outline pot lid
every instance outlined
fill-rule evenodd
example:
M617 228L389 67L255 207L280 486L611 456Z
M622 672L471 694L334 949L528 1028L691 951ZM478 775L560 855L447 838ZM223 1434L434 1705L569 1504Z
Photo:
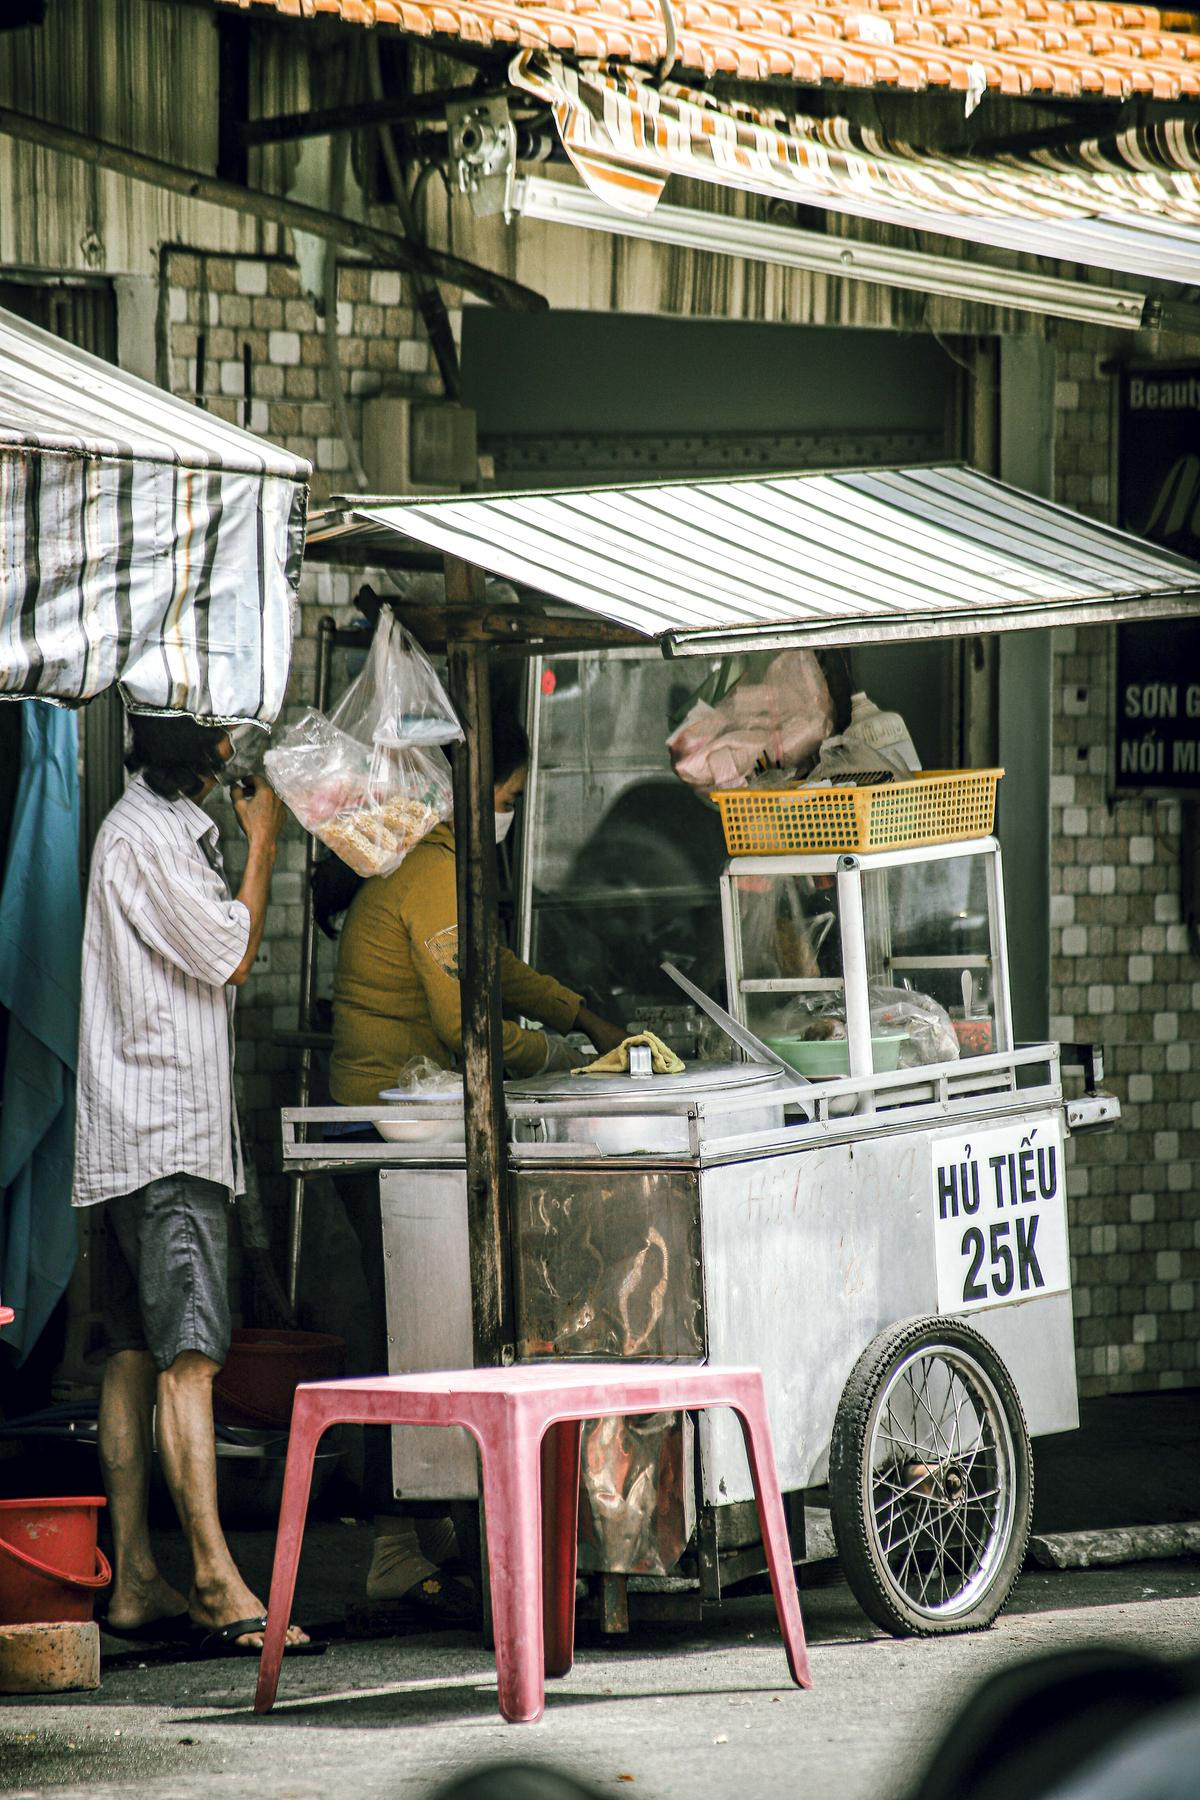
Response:
M586 1100L592 1096L609 1107L615 1102L625 1102L634 1107L648 1099L698 1098L708 1094L728 1092L731 1087L762 1087L779 1084L783 1072L767 1064L706 1061L689 1063L681 1073L635 1077L626 1074L591 1076L570 1072L546 1074L505 1083L506 1092L510 1097L534 1100Z

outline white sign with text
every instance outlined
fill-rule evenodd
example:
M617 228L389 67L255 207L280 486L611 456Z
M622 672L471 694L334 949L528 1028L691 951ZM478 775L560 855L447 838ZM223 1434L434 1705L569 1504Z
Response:
M1070 1289L1062 1127L1058 1116L1049 1116L1031 1126L1023 1123L936 1137L932 1141L932 1204L935 1242L938 1310L944 1315L1017 1302Z

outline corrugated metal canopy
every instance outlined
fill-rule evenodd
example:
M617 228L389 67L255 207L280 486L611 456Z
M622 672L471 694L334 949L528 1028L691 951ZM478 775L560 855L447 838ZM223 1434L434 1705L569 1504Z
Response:
M282 704L290 658L291 606L301 568L309 463L78 349L8 313L0 312L0 698L40 697L77 705L117 683L132 709L187 712L205 718L272 721Z
M702 653L751 643L828 645L974 633L1200 611L1200 566L963 467L945 465L881 471L801 474L440 499L341 501L359 524L393 531L600 617L662 640L670 654Z

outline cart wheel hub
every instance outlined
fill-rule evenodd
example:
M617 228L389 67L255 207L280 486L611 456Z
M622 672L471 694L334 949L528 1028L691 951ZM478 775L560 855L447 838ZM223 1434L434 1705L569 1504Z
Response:
M967 1493L967 1482L965 1473L960 1464L954 1463L944 1466L941 1475L941 1484L944 1498L949 1504L957 1506L964 1503Z

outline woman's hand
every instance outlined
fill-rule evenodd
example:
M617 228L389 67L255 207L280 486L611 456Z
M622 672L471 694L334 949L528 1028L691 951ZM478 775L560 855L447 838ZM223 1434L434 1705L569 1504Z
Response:
M572 1028L583 1033L591 1040L599 1056L617 1048L628 1035L624 1028L612 1024L581 1004Z

